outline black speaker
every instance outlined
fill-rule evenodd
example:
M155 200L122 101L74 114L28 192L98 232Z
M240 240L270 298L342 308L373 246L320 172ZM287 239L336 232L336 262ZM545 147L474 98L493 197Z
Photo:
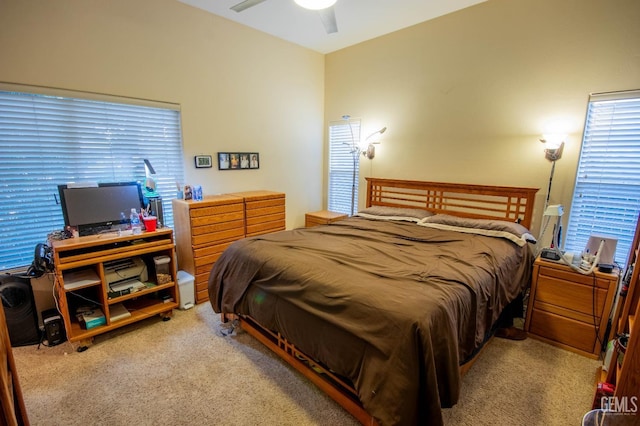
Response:
M29 278L24 278L8 275L2 275L0 278L0 298L2 302L11 343L12 346L23 346L37 344L40 342L40 334L38 326L38 321L33 294Z
M157 217L157 227L159 228L165 226L164 221L163 209L162 198L160 197L154 197L148 199L150 207L151 205L150 211L151 209L151 215Z

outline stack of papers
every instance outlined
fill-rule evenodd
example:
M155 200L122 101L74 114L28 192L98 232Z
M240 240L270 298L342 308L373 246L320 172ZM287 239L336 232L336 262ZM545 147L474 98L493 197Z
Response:
M112 322L120 320L131 316L131 313L126 309L122 303L116 303L118 304L111 305L109 309L110 317L110 321Z
M85 269L68 272L63 273L64 288L66 290L70 290L87 286L101 283L100 279L95 270L89 268Z
M122 282L113 283L109 285L110 290L114 292L123 291L129 289L133 292L141 290L147 287L140 280L134 279L129 280L121 281Z

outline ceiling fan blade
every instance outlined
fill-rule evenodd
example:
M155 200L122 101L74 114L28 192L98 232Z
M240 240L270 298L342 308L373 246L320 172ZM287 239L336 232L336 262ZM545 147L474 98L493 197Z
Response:
M338 32L337 24L336 19L334 7L333 6L325 9L319 10L320 15L327 34L330 34Z
M254 6L263 2L267 0L245 0L231 7L230 9L235 11L236 12L240 12Z

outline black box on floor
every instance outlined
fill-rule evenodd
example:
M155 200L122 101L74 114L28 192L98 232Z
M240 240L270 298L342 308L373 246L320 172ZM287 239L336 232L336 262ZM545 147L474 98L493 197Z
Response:
M66 339L64 325L61 315L54 309L50 309L42 312L42 318L44 326L45 338L47 341L49 346L54 346L64 342Z

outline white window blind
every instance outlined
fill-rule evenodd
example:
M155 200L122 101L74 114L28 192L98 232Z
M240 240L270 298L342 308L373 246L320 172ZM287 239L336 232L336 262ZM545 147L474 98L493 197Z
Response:
M572 252L582 252L591 234L601 234L613 236L618 238L615 261L622 266L625 264L633 238L640 208L640 91L595 95L590 98L581 153L578 168L566 238L565 249Z
M171 200L176 194L176 181L184 182L180 111L175 105L165 108L18 92L0 91L0 270L29 265L33 259L35 244L45 242L49 233L63 229L64 223L61 207L59 203L57 185L72 182L112 182L139 181L144 184L145 172L144 159L148 159L155 170L156 191L162 196L165 225L172 226Z
M328 210L351 215L352 211L352 196L353 198L353 210L357 212L359 172L359 151L357 142L360 138L360 120L347 120L343 121L330 123L329 130L329 171Z

